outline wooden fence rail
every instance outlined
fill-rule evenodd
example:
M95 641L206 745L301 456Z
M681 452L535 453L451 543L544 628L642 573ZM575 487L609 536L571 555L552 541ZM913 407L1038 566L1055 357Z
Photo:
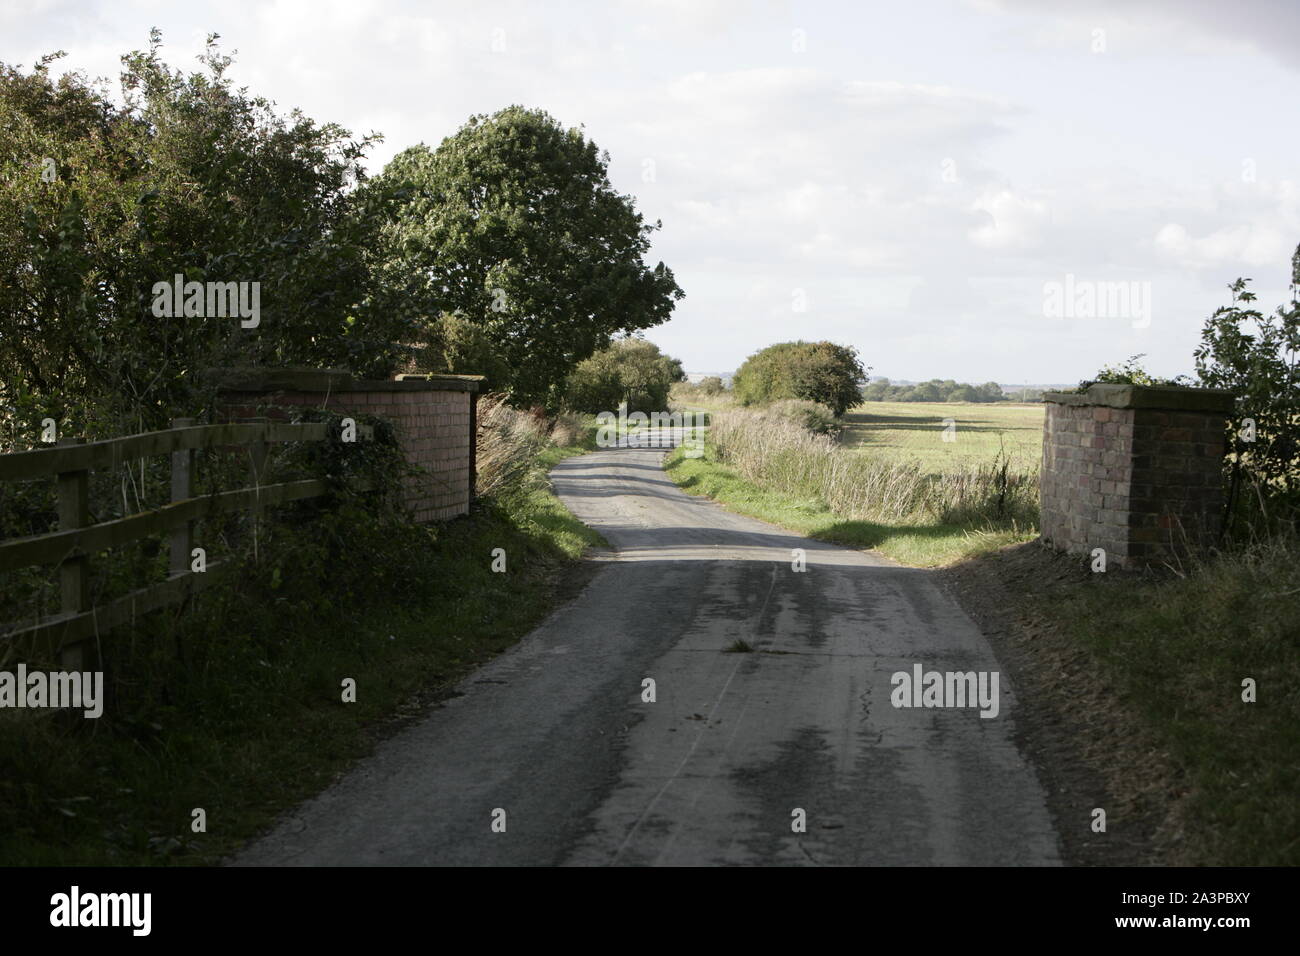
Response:
M83 642L146 613L179 602L215 582L227 567L226 563L210 563L202 573L191 571L194 521L240 510L259 516L265 507L319 496L329 491L325 481L313 479L261 484L270 443L326 440L330 431L326 423L289 424L277 422L195 425L193 419L175 419L169 429L89 443L81 439L63 439L55 447L0 455L0 482L56 476L58 491L58 531L0 542L0 572L57 563L61 582L61 611L0 633L0 655L7 649L51 658L58 654L65 668L80 668ZM125 462L161 454L171 455L171 504L114 520L90 523L87 494L90 470L117 467ZM89 590L90 554L156 534L170 536L169 578L99 606L92 606ZM250 449L252 486L193 498L194 453L198 449L245 447ZM357 426L357 438L372 437L370 426Z

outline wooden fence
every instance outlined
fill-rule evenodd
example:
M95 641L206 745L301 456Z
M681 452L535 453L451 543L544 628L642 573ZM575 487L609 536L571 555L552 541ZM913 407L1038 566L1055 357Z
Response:
M325 480L311 479L265 484L260 483L271 443L326 440L330 426L324 423L294 424L271 422L195 425L193 419L175 419L169 429L89 443L77 438L63 439L49 448L0 455L0 482L56 476L58 492L58 531L0 542L0 573L35 566L57 564L61 585L61 612L12 628L0 623L0 654L13 647L21 656L59 657L66 669L79 669L86 640L156 609L176 604L215 582L228 562L209 564L204 572L191 571L194 521L240 510L258 514L267 506L316 497L330 491ZM103 522L89 523L88 484L91 469L116 468L125 462L165 454L171 455L170 503L162 507ZM167 579L94 607L89 592L90 556L98 551L157 534L170 535L170 571ZM194 456L198 449L248 447L253 483L247 487L193 498ZM357 426L358 439L372 436L369 426Z

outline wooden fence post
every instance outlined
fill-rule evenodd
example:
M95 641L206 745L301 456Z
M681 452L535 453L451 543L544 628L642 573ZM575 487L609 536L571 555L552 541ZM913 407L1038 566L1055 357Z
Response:
M89 522L88 499L88 469L57 473L59 530L86 527ZM89 610L89 555L78 552L60 562L61 596L61 613L72 616ZM62 647L59 652L59 665L62 670L81 670L85 655L81 642ZM56 444L63 446L84 444L84 438L62 438Z
M183 449L171 452L171 502L175 503L192 498L194 449ZM174 577L189 572L193 542L193 521L188 521L172 529L170 545L170 576ZM195 419L187 417L173 418L170 425L173 429L191 427L195 424Z
M100 634L134 622L139 615L184 602L214 579L212 571L229 567L229 562L209 563L207 575L189 574L197 522L210 518L329 494L331 483L321 479L300 479L267 484L270 442L321 441L330 437L326 424L271 423L269 428L233 424L197 429L195 419L176 418L170 429L89 443L82 439L64 439L61 448L0 454L0 483L49 476L56 477L58 531L0 542L0 571L47 565L59 576L60 598L56 608L19 627L0 619L2 646L17 648L19 653L62 664L62 670L102 670ZM90 470L116 468L134 457L172 455L171 507L95 522L88 505ZM90 566L99 552L145 538L156 540L158 535L169 540L168 578L109 600L92 592ZM255 490L244 487L196 499L196 448L239 448L249 445L264 446L253 452ZM373 433L369 426L358 426L358 438L372 439ZM358 491L372 490L372 483L360 482ZM196 434L181 436L187 428Z

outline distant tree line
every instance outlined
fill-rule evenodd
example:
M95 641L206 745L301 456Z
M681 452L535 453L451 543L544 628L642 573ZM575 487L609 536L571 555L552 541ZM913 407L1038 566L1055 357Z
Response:
M1011 396L1006 395L998 383L990 381L977 386L948 379L935 379L911 385L894 385L886 377L870 382L862 391L863 401L925 402L960 402L987 403L1013 400ZM1041 391L1036 396L1041 399Z

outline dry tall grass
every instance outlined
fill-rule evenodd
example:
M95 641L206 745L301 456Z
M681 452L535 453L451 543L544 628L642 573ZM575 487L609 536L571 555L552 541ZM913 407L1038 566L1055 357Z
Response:
M919 462L903 459L879 458L842 448L830 437L811 433L788 418L770 412L736 409L714 415L708 438L717 459L754 482L789 494L818 497L835 513L849 519L891 522L922 519L947 524L1016 524L1024 528L1037 522L1038 480L1037 472L1013 471L1005 458L939 475L927 474Z
M498 496L508 490L527 486L534 476L533 462L548 443L548 424L542 415L516 409L506 404L502 395L489 393L479 399L477 407L478 434L476 440L476 494L484 498Z
M786 399L774 402L764 407L765 412L793 422L807 431L815 434L838 438L843 426L842 421L837 418L832 408L823 404L803 399Z
M592 433L579 415L565 414L549 417L540 409L522 410L506 405L503 394L491 393L480 397L477 407L476 466L476 494L483 498L500 497L517 491L528 492L545 485L545 468L538 467L539 455L551 448L568 448L582 443Z
M737 407L733 392L726 390L719 392L705 392L696 385L686 382L678 382L671 386L669 396L669 406L675 409L696 408L710 410L717 410Z
M584 433L584 427L581 419L577 414L565 413L556 416L551 423L549 433L549 440L558 447L565 448L578 444Z

